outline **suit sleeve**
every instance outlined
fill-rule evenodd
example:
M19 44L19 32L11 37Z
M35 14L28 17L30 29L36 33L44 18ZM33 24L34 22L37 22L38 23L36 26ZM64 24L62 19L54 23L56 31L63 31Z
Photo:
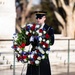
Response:
M50 36L51 42L50 42L52 46L54 43L54 31L52 27L49 27L48 33Z

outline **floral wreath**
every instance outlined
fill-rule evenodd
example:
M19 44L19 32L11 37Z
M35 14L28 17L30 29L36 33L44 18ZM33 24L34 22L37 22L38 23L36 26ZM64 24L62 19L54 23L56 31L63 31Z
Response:
M14 41L13 39L14 43L13 48L14 48L16 55L17 60L23 62L24 63L33 64L31 65L35 64L38 65L39 64L41 60L46 59L46 58L48 54L50 49L50 43L51 45L50 41L51 43L50 37L46 30L43 28L44 29L40 29L40 25L34 24L27 24L26 27L21 30L21 33L18 33L14 34ZM34 40L33 39L33 38L37 38L38 42L38 46L36 46L33 50L33 45L29 42Z

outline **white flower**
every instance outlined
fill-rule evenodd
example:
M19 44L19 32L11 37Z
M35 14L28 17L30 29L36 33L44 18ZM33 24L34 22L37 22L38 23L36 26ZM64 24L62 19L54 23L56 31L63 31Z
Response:
M42 40L45 42L45 39Z
M36 28L39 28L40 26L41 25L36 25Z
M28 47L29 49L30 52L32 48L32 44L27 45L30 47Z
M44 50L41 49L40 51L43 55L45 53Z
M30 24L27 24L27 26L31 26L30 27L34 25Z
M34 34L35 34L34 30L33 33Z
M31 54L31 58L33 58L33 54Z
M15 45L18 43L14 42ZM16 41L16 40L15 39L15 41Z
M35 64L39 64L39 61L37 60L36 59Z
M42 33L39 33L39 36L42 36Z
M44 54L45 53L42 49L41 53Z
M29 58L32 56L28 55L28 59Z
M32 45L30 44L27 46L25 46L24 51L26 52L31 51L32 47Z
M18 38L18 36L14 38L15 42Z
M22 53L22 50L20 50L19 53Z
M21 48L17 48L18 52L20 49Z
M34 41L34 37L32 35L30 38L30 42L33 41Z
M47 40L46 43L49 44L49 40Z
M26 35L28 35L28 33L30 32L26 31Z
M45 45L43 45L43 48L45 48Z
M39 30L35 31L39 34Z
M42 59L45 59L45 56L42 56Z
M42 41L42 39L43 38L39 37L39 41Z
M49 54L49 51L46 51L46 54Z
M24 51L27 52L29 51L27 50L25 46Z
M28 61L28 64L30 64L30 61Z
M43 54L45 53L43 49L39 47L38 46L39 51Z
M28 60L24 59L25 62Z
M31 33L32 33L31 29L30 32Z
M36 58L39 60L41 60L41 57Z
M43 31L44 34L46 34L46 31Z

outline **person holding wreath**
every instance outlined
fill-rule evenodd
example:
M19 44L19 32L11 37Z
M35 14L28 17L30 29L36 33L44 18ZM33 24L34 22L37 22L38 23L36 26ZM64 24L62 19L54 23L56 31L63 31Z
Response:
M38 25L40 25L40 28L35 32L38 32L38 31L42 32L42 30L45 30L46 32L47 33L45 38L42 36L43 41L42 41L40 45L39 42L37 38L36 37L32 37L30 38L30 42L32 45L32 50L35 50L36 46L39 50L46 51L44 52L49 51L50 51L50 48L44 48L48 46L48 45L43 42L45 41L51 45L55 44L54 43L54 32L53 28L48 25L45 23L46 19L46 14L48 14L44 11L37 11L35 12L36 16L36 20ZM49 54L48 56L47 54L45 59L41 59L40 63L38 64L40 65L38 65L32 64L34 65L29 64L28 63L26 75L51 75L51 70L49 58ZM49 38L50 38L50 43L46 40ZM39 34L41 33L37 33Z

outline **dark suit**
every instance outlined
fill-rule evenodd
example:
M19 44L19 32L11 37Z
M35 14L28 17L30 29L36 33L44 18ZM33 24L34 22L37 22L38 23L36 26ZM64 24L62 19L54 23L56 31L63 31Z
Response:
M49 60L48 55L47 58L43 60L42 59L39 65L40 66L32 65L28 65L27 70L27 71L26 75L51 75L50 63ZM50 36L51 40L51 45L55 44L54 43L54 33L53 28L45 24L43 28L46 29L46 30ZM32 45L38 46L38 42L37 39L34 39L34 42L32 42Z

